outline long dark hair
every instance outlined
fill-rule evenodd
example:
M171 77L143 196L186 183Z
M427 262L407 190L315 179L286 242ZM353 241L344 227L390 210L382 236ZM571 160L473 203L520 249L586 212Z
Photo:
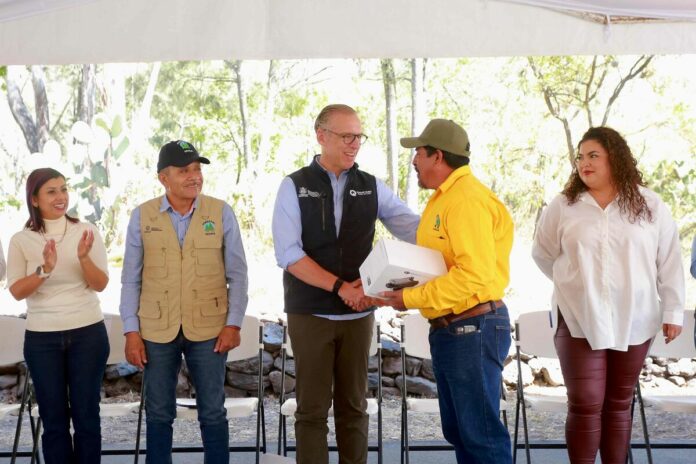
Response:
M35 232L45 232L45 224L38 206L33 206L33 197L38 195L40 188L48 181L57 178L61 178L65 181L65 176L55 169L49 168L40 168L32 171L29 175L26 182L26 201L29 212L29 218L24 227ZM76 223L80 221L66 214L65 216L68 221L72 223Z
M645 186L642 175L637 166L637 161L633 155L625 139L614 129L607 127L593 127L586 132L578 144L578 150L582 143L592 140L600 144L607 152L613 182L618 192L618 203L622 214L627 214L630 224L645 218L652 223L653 217L644 197L639 190L639 186ZM587 187L581 179L578 172L577 165L574 165L572 172L562 192L570 204L575 203L580 193L587 191Z

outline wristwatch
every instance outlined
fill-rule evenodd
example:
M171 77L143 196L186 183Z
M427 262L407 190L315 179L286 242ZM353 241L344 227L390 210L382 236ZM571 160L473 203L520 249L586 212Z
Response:
M36 268L36 270L35 272L38 277L42 279L45 279L49 278L51 274L49 273L44 272L43 267L44 266L40 265Z
M337 295L344 282L341 278L337 278L334 284L331 292Z

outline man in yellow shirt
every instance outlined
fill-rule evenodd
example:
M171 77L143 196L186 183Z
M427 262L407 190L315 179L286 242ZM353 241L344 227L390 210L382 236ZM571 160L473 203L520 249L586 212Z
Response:
M383 293L387 303L397 309L418 308L431 324L429 339L434 371L438 388L442 427L445 439L454 446L458 463L511 464L510 436L498 417L503 364L511 343L508 311L501 299L509 280L509 258L513 237L513 223L507 210L494 193L475 178L469 166L470 148L468 136L464 129L449 119L433 119L419 137L401 138L401 146L417 149L413 162L421 188L435 190L424 211L417 232L417 244L441 251L449 270L447 274L418 287Z

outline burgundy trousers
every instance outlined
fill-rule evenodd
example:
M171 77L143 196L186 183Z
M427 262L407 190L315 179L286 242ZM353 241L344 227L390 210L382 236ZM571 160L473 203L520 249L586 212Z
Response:
M559 325L554 339L568 393L568 410L565 429L569 460L571 464L594 464L599 449L602 464L625 464L628 451L632 425L630 410L635 386L650 345L650 339L639 345L631 345L626 352L608 349L593 350L585 338L572 338L565 322L559 313Z

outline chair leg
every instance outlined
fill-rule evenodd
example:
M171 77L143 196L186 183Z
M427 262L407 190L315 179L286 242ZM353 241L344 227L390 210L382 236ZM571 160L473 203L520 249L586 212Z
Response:
M141 432L143 411L146 392L146 380L144 370L143 375L140 394L141 397L139 406L136 439L134 458L134 463L138 464L139 460L140 448Z
M525 451L527 464L531 464L531 460L529 442L528 431L528 427L526 415L526 405L524 399L524 389L523 384L521 364L519 344L516 349L517 353L518 373L518 409L521 408L522 415L523 421L523 428L525 443Z
M31 413L33 407L32 403L33 393L29 397L28 403L30 426L32 437L32 460L36 459L37 464L41 464L41 458L38 452L38 447L40 439L40 432L39 428L41 423L40 417L35 420Z
M516 394L515 419L514 431L513 444L513 455L512 462L516 464L517 454L517 448L519 432L519 425L520 405L519 384L518 387L518 391Z
M267 452L266 428L265 415L265 408L262 403L261 417L262 429L262 448L263 454Z
M640 386L640 382L638 380L636 387L636 391L640 412L645 443L646 448L646 452L649 464L653 464L652 454L648 428L642 396L642 391Z
M38 445L40 436L41 424L41 419L40 416L36 422L36 425L33 438L33 446L31 458L29 463L33 464L37 462L38 456Z
M21 428L26 404L29 403L28 395L29 389L28 387L29 383L28 369L27 371L27 375L25 376L21 402L17 420L11 459L11 464L15 464L18 450L21 432ZM29 414L31 414L31 410L29 410Z
M377 391L378 413L378 438L378 464L383 464L383 423L382 406L383 402L382 385L382 359L381 336L381 332L379 324L374 328L377 332L376 335L378 343L377 355L378 365L378 383L376 393Z

